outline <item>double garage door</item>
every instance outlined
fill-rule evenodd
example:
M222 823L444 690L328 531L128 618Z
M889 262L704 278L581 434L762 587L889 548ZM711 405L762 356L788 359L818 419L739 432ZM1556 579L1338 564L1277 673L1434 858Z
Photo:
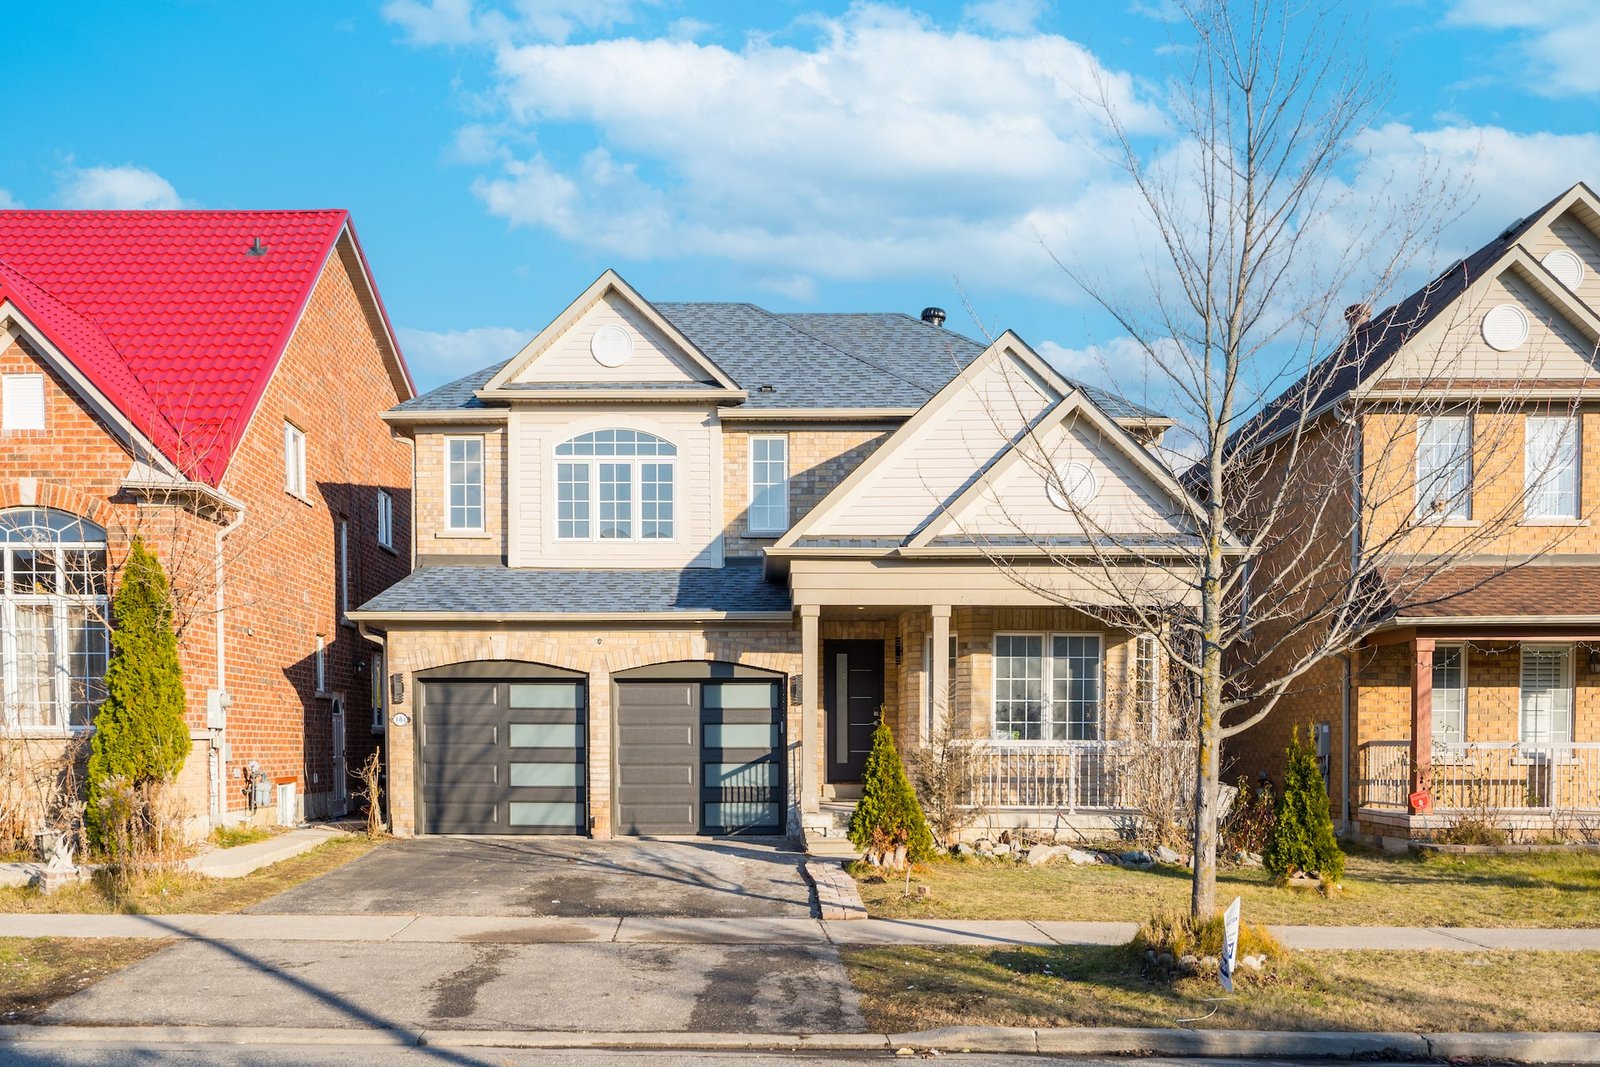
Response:
M618 681L614 691L613 824L617 833L646 835L775 834L783 832L785 803L781 685L778 680L667 679ZM586 790L586 694L583 680L457 678L425 680L420 686L419 787L424 832L470 834L571 834L587 832L590 799Z

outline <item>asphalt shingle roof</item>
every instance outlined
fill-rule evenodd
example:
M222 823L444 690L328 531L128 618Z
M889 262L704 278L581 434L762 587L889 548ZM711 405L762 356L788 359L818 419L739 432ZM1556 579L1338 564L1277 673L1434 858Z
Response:
M900 313L774 313L747 303L660 303L655 308L749 394L744 409L919 408L984 351L984 345L960 334ZM473 394L504 366L503 362L457 380L397 407L399 411L463 410L484 406ZM1113 418L1135 418L1157 414L1098 389L1074 383Z
M438 566L421 568L362 606L361 611L389 613L470 612L490 615L530 613L613 614L662 613L787 612L791 605L786 587L767 581L759 561L730 563L722 568L615 570L512 568L501 566Z

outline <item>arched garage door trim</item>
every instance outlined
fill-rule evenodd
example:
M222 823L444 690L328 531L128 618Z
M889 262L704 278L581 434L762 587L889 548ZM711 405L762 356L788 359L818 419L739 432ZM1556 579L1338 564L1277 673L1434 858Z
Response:
M452 663L417 672L416 797L420 829L426 833L507 834L575 834L587 831L586 749L587 675L547 664L516 661L488 660Z
M774 835L783 833L787 797L784 731L786 674L723 661L680 661L640 666L617 672L612 676L614 796L615 825L621 834L717 834Z

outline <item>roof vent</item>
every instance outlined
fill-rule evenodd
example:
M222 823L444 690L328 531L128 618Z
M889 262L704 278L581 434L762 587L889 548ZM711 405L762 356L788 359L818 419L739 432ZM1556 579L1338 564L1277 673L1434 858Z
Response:
M247 255L254 257L262 257L269 251L260 238L258 237L253 239L251 244L247 251Z
M776 387L769 383L760 385L757 391L762 394L772 394L776 392Z
M1504 229L1498 236L1498 240L1505 240L1509 238L1521 227L1526 218L1518 218Z
M946 313L944 309L937 307L925 307L921 313L921 321L935 327L942 327L946 319Z
M1344 311L1343 315L1349 329L1353 332L1363 326L1370 320L1372 313L1372 305L1365 303L1359 303L1348 306Z

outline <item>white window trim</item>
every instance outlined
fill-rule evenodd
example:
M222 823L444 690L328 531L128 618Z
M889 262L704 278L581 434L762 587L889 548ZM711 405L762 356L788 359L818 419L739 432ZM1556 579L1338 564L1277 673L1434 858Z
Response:
M379 489L376 497L377 519L376 540L379 546L386 549L394 550L394 520L393 497L387 490Z
M30 549L30 545L16 544L0 545L0 662L6 666L0 670L0 729L19 737L65 737L93 732L93 722L78 724L71 723L70 687L71 683L70 655L66 654L69 610L80 607L91 613L109 630L110 596L72 594L60 591L66 589L64 558L73 551L108 551L104 541L39 541L38 550L51 552L55 558L57 593L37 594L11 593L10 554L4 548ZM48 606L52 609L50 623L54 657L51 667L51 700L58 724L23 723L18 689L16 608L23 606ZM107 656L110 651L107 633Z
M778 536L787 531L791 524L790 485L792 473L790 463L789 434L763 434L751 436L748 441L747 458L748 475L747 480L747 530L750 534ZM783 491L782 496L783 512L780 524L769 526L757 526L754 520L756 497L757 493L755 447L758 441L770 442L781 441L783 449Z
M0 377L0 419L6 432L38 432L48 430L48 402L43 373L13 373ZM37 412L30 410L29 414L36 414L36 424L30 419L27 424L16 424L15 417L23 413L14 409L17 401L13 399L11 389L12 383L29 382L30 396L26 398L31 401L34 397L31 392L36 391L38 403Z
M678 456L633 455L629 456L575 456L553 455L548 469L550 530L553 541L566 544L604 543L617 544L671 545L679 542L684 512L678 472ZM599 467L600 463L622 463L630 465L630 537L600 537ZM641 490L641 464L667 464L671 469L672 505L672 537L643 537L643 504ZM559 467L564 464L581 464L587 467L589 491L589 535L580 537L563 535L560 531L560 500Z
M289 420L284 421L285 492L303 501L308 501L307 486L307 437L305 431Z
M1467 742L1470 705L1469 700L1470 687L1469 674L1469 645L1458 642L1440 642L1435 645L1433 656L1437 657L1440 650L1459 649L1461 656L1460 670L1461 720L1462 725L1460 743ZM1437 738L1438 707L1437 702L1438 688L1432 687L1430 676L1430 692L1433 698L1434 734ZM1519 723L1520 721L1520 672L1519 674ZM1434 754L1434 759L1440 759L1441 755L1437 750ZM1449 758L1450 753L1446 749L1444 758ZM1442 744L1436 740L1432 740L1433 745Z
M446 533L460 535L480 535L486 532L488 517L488 496L487 492L488 470L488 452L486 435L476 434L456 434L443 436L443 528ZM480 474L481 522L476 526L453 526L453 509L451 503L451 445L457 441L475 441L479 443L480 458L479 462Z
M1582 511L1582 420L1576 415L1547 415L1524 415L1524 522L1531 524L1565 524L1578 522ZM1571 425L1572 472L1573 492L1572 508L1569 513L1545 514L1535 512L1531 507L1534 502L1535 477L1540 474L1550 474L1555 470L1541 472L1534 469L1534 458L1531 451L1532 437L1530 429L1535 420L1564 421Z
M1521 645L1518 666L1517 738L1519 762L1529 762L1536 757L1522 755L1523 746L1535 749L1570 746L1575 727L1576 705L1575 678L1575 646L1570 643L1538 643L1526 642ZM1528 652L1559 652L1564 654L1564 664L1562 686L1567 696L1566 723L1568 736L1564 741L1530 742L1525 740L1523 734L1525 721L1523 680L1525 657Z
M933 633L924 633L922 660L921 696L922 708L922 727L925 738L932 739L935 726L933 702L932 673ZM953 628L949 633L949 647L946 658L955 660L954 664L949 664L950 675L947 679L947 687L951 693L945 710L948 715L955 709L957 696L955 670L959 666L960 646L957 633Z
M316 695L321 696L327 695L327 674L326 639L324 635L318 634L315 639L314 660L314 690Z
M340 621L349 625L350 595L352 581L351 564L349 548L349 523L347 519L340 519L338 523L336 548L337 556L339 592Z
M1434 415L1418 415L1415 455L1412 470L1414 485L1414 500L1413 513L1417 524L1444 526L1474 524L1475 466L1475 420L1470 413L1441 413ZM1447 511L1433 512L1430 507L1425 509L1421 495L1425 486L1421 466L1425 423L1443 419L1462 420L1465 424L1466 456L1465 514L1451 514Z
M990 671L991 681L989 719L989 731L992 739L1008 745L1056 745L1068 743L1087 743L1105 738L1082 740L1041 738L1036 740L1018 740L994 737L997 726L998 678L996 645L1000 637L1042 637L1044 642L1042 661L1042 695L1046 717L1041 725L1047 734L1054 723L1053 674L1054 657L1051 650L1054 638L1094 638L1097 646L1098 680L1097 685L1099 713L1097 724L1103 736L1105 725L1106 678L1105 633L1092 631L1041 631L1039 630L995 630L990 641Z
M1131 653L1129 660L1135 713L1138 713L1145 697L1141 687L1142 680L1140 674L1143 651L1147 644L1150 649L1150 664L1152 671L1150 687L1147 728L1151 739L1158 739L1165 710L1162 648L1158 634L1147 632L1135 634L1130 641Z

